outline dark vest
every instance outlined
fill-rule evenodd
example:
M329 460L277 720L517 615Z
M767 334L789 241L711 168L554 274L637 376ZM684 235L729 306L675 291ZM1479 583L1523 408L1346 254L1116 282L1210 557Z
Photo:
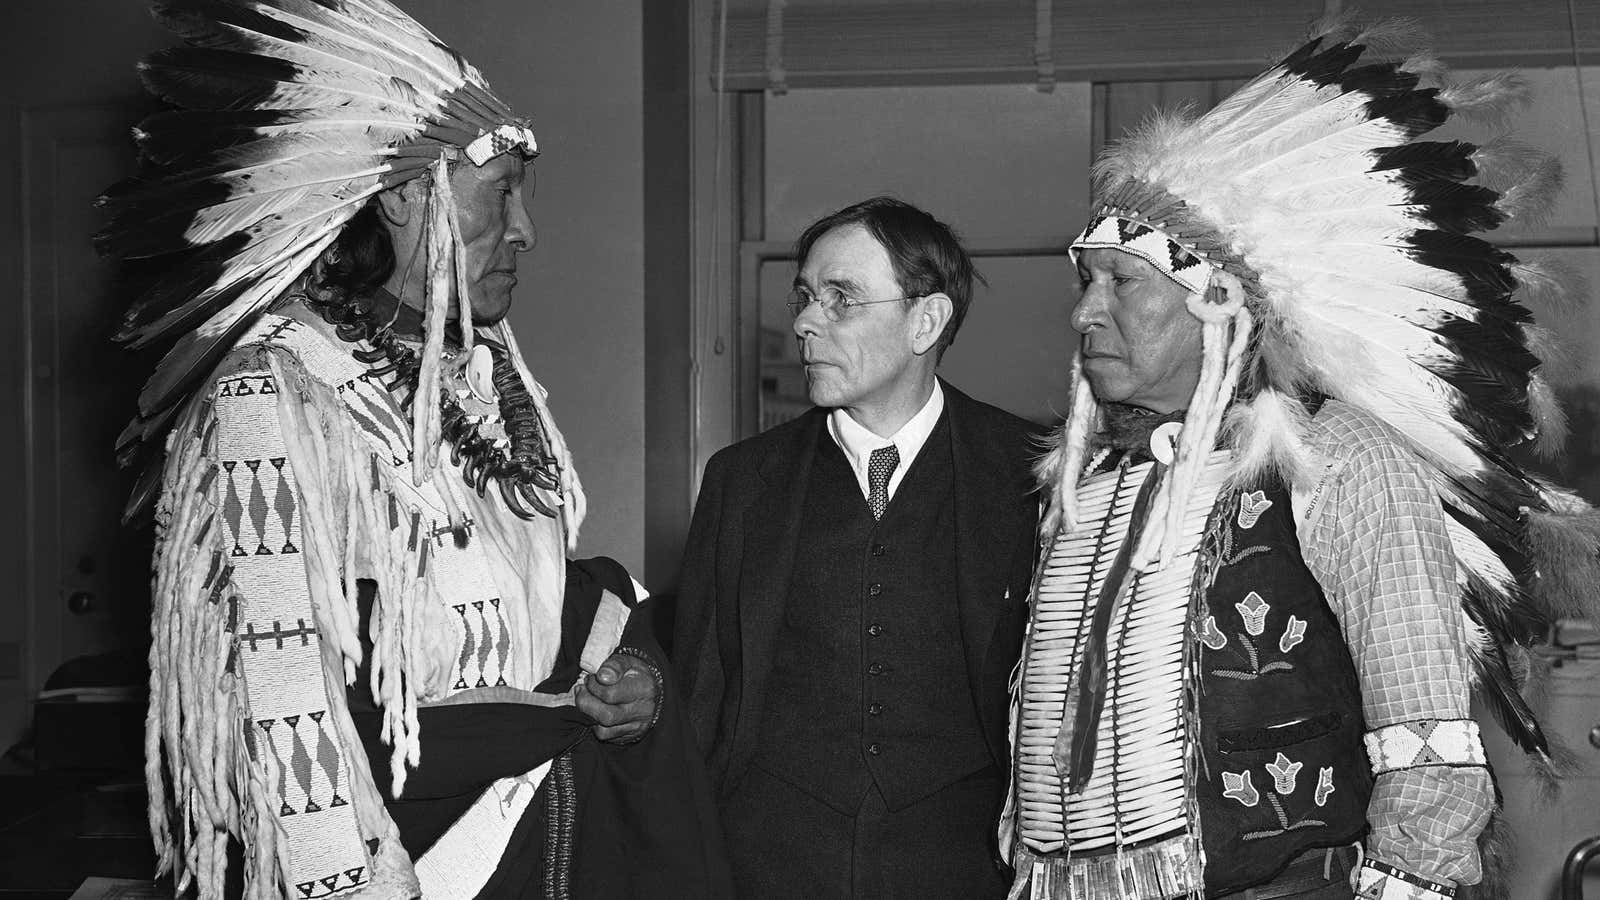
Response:
M1201 604L1194 617L1201 685L1198 703L1202 767L1197 787L1202 836L1207 858L1205 877L1208 894L1224 894L1265 882L1303 850L1352 843L1364 835L1372 776L1362 743L1363 728L1359 686L1344 636L1317 583L1301 558L1288 491L1274 485L1259 491L1225 490L1212 513L1196 574Z
M905 475L880 522L875 521L847 460L826 429L822 429L801 519L794 567L778 650L767 685L755 764L847 813L855 812L870 785L876 784L890 810L902 808L992 763L981 729L965 664L956 595L953 470L948 416L943 416Z

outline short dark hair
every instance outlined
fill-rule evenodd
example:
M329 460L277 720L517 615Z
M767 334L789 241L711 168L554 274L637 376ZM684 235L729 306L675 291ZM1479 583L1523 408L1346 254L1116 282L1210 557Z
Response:
M797 264L803 266L812 246L824 235L837 228L853 225L863 226L887 251L899 288L909 296L918 297L941 292L950 296L953 308L952 315L936 344L939 355L952 343L970 305L974 278L983 281L952 229L923 210L892 197L877 196L832 213L809 226L796 243L795 253Z

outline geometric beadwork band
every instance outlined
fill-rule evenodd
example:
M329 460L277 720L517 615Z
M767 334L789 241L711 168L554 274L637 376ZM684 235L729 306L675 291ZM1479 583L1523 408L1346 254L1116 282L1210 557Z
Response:
M537 142L531 128L521 123L505 123L480 135L466 146L465 155L476 165L481 166L488 160L513 149L520 149L525 156L532 157L538 155Z
M1455 766L1484 766L1486 761L1477 723L1470 719L1453 720L1420 720L1395 724L1367 732L1364 739L1374 775L1391 771L1432 765Z
M1365 859L1358 873L1355 897L1359 900L1447 900L1456 896L1456 888L1421 877L1370 858Z
M1103 213L1091 218L1084 230L1069 246L1069 254L1075 265L1079 251L1087 249L1118 249L1144 259L1193 294L1206 295L1213 266L1179 244L1165 232L1147 223L1123 216Z

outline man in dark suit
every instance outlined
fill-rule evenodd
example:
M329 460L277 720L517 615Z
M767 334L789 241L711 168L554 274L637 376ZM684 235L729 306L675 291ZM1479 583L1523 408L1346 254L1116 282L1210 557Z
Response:
M1038 503L1032 493L1030 423L970 398L934 376L941 353L954 337L971 299L973 266L949 228L918 208L878 197L829 215L806 230L796 247L800 265L790 303L814 408L793 421L717 453L706 468L681 575L675 647L695 728L708 757L741 897L1004 897L1007 882L996 860L994 827L1004 799L1007 767L1007 681L1020 652Z

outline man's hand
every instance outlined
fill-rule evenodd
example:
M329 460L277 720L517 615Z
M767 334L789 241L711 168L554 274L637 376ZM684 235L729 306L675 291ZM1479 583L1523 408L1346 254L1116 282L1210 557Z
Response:
M644 659L628 653L615 652L596 671L577 686L575 697L577 708L596 721L595 734L600 740L619 743L631 743L639 739L654 724L660 700L658 676Z

